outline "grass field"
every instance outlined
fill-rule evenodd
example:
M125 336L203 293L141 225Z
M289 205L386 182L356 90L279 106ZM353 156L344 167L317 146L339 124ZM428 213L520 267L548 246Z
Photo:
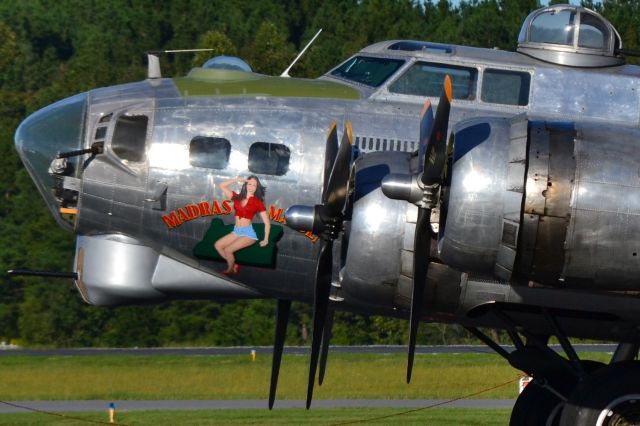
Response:
M0 400L116 399L254 399L267 398L269 382L271 357L259 355L254 363L246 356L96 356L74 357L0 357ZM405 383L406 356L400 354L386 355L330 354L324 386L316 389L315 399L365 398L369 399L438 398L455 398L485 389L517 378L519 373L498 356L489 354L417 355L411 385ZM284 356L278 388L278 399L301 399L305 398L308 369L308 356ZM517 383L478 395L479 398L514 398L517 393Z
M128 412L116 413L116 422L123 425L140 426L207 425L324 425L358 424L379 425L422 425L437 426L442 425L495 426L508 424L509 410L484 409L480 410L437 408L406 413L396 409L313 409L309 411L301 409L276 410L272 411L262 410L182 411ZM91 421L107 422L107 413L75 413L70 415L84 420L78 420L41 414L0 414L0 424L16 426L86 426Z
M259 354L255 362L247 356L126 356L24 357L8 356L0 357L0 400L63 400L68 399L117 401L122 400L200 399L266 399L268 392L271 357ZM476 394L472 397L486 399L513 399L517 397L517 378L521 375L496 354L458 354L416 355L412 384L405 384L406 355L402 354L383 355L337 354L330 354L324 386L315 389L314 399L454 399ZM137 425L282 424L321 424L326 425L357 421L409 411L400 409L313 409L309 411L297 409L249 410L118 412L118 423ZM434 408L411 412L401 416L368 421L367 424L490 425L508 424L509 410L470 410L454 408ZM284 356L278 389L278 399L305 399L308 370L308 356ZM35 414L0 414L0 425L62 425L89 424L85 421ZM84 419L107 421L106 412L75 414ZM610 354L582 354L584 358L606 361Z

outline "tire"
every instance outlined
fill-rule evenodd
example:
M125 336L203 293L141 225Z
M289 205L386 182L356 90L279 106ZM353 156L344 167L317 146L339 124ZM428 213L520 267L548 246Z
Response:
M517 399L511 414L510 421L510 426L556 426L558 424L563 402L560 398L547 389L538 385L535 381L531 381L525 388Z
M561 413L560 426L602 426L625 425L640 425L640 362L634 361L624 361L608 365L598 370L581 382L570 396Z
M525 388L516 401L510 419L510 426L558 426L564 406L564 401L554 393L532 380ZM578 385L577 379L573 376L568 374L564 371L559 371L549 377L553 387L564 395L568 395L572 393ZM590 375L606 365L602 363L590 360L582 360L581 363L584 370Z

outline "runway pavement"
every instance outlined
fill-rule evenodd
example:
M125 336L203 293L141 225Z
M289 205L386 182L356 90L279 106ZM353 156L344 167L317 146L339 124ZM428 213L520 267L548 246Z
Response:
M123 411L178 410L208 410L231 409L267 409L267 400L142 400L116 401L94 400L70 400L68 401L14 401L0 402L0 413L16 413L34 411L61 412L107 411L111 402L115 403L116 410ZM444 400L377 400L360 399L356 400L314 400L311 408L423 408L440 406L450 408L498 408L511 409L516 400L475 400L471 399L454 401ZM299 408L305 408L305 400L276 400L274 409Z
M82 348L60 349L10 349L0 350L0 356L84 356L107 355L137 355L144 356L167 355L238 355L247 354L254 350L259 354L272 354L272 346L247 346L245 347L220 347L198 348ZM416 347L416 353L421 354L458 353L495 353L485 345L429 345ZM379 354L406 353L406 346L400 345L345 346L333 346L329 349L333 353L366 353ZM577 352L614 352L617 345L609 344L578 344L573 346ZM308 355L310 347L291 347L284 348L284 353L290 355ZM555 351L562 351L559 345L550 345ZM506 345L502 347L511 352L514 347Z

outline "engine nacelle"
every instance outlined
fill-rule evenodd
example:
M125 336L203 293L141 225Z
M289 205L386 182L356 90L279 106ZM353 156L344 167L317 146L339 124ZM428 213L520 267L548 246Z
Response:
M409 174L411 154L400 152L367 153L355 161L352 173L355 185L350 201L350 219L345 222L347 249L340 275L341 285L345 296L354 304L363 303L391 309L398 304L398 278L403 270L403 249L412 249L416 207L404 201L390 199L383 194L381 188L381 180L390 173ZM406 224L408 220L413 210L413 224Z
M509 280L515 259L523 193L526 149L526 120L513 120L498 118L465 121L464 126L454 129L453 149L448 164L440 211L439 247L440 257L446 264L462 271L488 275L496 275L505 280Z
M637 148L640 130L588 123L538 122L520 116L510 120L493 118L472 120L459 124L454 131L454 140L441 200L440 256L443 262L463 272L493 276L505 281L587 289L626 290L640 290L640 153Z

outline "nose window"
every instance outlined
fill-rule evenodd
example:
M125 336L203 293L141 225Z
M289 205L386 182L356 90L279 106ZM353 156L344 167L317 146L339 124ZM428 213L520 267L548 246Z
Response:
M144 115L133 115L127 116L123 115L118 118L115 127L111 145L114 153L124 160L132 162L140 162L144 161L145 155L145 147L148 122L148 117Z

